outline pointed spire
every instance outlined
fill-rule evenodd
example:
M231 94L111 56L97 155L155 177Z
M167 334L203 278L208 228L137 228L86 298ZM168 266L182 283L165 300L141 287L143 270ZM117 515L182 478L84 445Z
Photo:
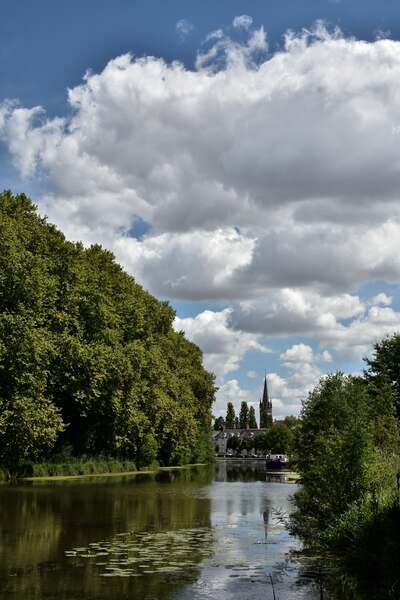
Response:
M269 403L269 397L268 390L267 377L265 372L264 386L262 399L262 403L265 405L268 405Z
M266 373L265 371L264 385L262 398L259 404L260 418L260 428L265 428L269 427L272 423L272 402L269 398L268 387L268 382Z

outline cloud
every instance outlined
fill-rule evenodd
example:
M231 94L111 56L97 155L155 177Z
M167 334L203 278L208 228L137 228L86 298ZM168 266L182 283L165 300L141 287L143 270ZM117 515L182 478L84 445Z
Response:
M192 32L194 28L193 24L188 20L186 19L181 19L176 22L175 28L181 39L184 39L188 37Z
M319 25L313 33L287 36L285 49L254 63L257 50L267 49L263 29L249 31L248 38L241 45L221 32L210 40L209 57L200 60L197 72L153 57L135 58L127 54L111 60L101 73L87 73L82 84L69 91L70 114L62 118L48 118L42 107L24 108L8 102L1 105L0 132L23 176L45 176L49 192L39 202L51 219L75 237L123 245L127 232L138 217L151 224L154 236L206 232L221 238L221 231L230 237L232 228L238 227L243 238L254 240L252 260L233 269L229 291L233 298L263 293L266 289L302 286L348 290L369 279L399 280L400 268L396 242L400 233L398 139L391 131L400 118L397 83L400 72L400 43L388 39L368 43L331 35ZM204 67L220 53L231 57L214 71ZM189 276L187 292L182 285L175 288L176 297L193 297ZM198 297L217 294L213 278ZM143 239L143 255L154 241ZM221 298L226 294L226 278L222 277Z
M237 379L230 379L223 384L219 389L216 396L216 401L213 407L213 414L217 417L226 415L227 402L232 402L235 408L236 415L239 416L240 406L241 402L244 401L251 405L255 406L254 395L250 390L243 389Z
M389 307L375 306L371 306L359 317L351 321L348 325L336 323L322 331L319 337L322 343L330 348L334 349L338 354L345 358L360 359L370 353L374 344L385 336L400 332L400 312L396 311Z
M393 298L384 293L379 293L371 299L370 304L373 305L381 305L388 306L392 304L392 299Z
M285 352L281 353L280 358L282 364L288 368L290 373L286 378L276 373L272 373L268 374L268 381L270 396L272 400L274 418L280 419L288 415L295 415L299 413L302 401L307 397L308 393L318 382L322 375L322 371L317 363L321 357L315 355L311 347L302 343L289 347Z
M239 330L262 333L269 336L308 335L320 335L323 330L336 325L338 319L350 319L364 313L365 307L357 295L344 294L325 296L311 290L295 288L283 288L271 292L264 297L243 301L236 306L232 312L230 320L232 326Z
M178 297L187 299L210 298L232 297L232 280L236 271L245 266L251 261L254 244L254 240L239 233L232 228L212 231L197 231L179 234L169 233L145 236L142 241L127 237L121 237L115 243L113 248L119 258L126 267L135 274L142 283L154 293L171 297Z
M289 374L285 377L273 372L268 373L268 386L273 405L273 417L278 420L290 415L297 415L301 408L301 403L307 396L310 390L317 384L323 373L318 363L322 361L329 362L331 358L329 352L325 351L320 354L315 354L310 346L300 343L291 346L279 356L282 364L289 369ZM239 414L241 401L245 401L256 409L256 414L258 419L258 404L262 391L262 385L260 381L260 389L250 389L243 388L237 379L229 379L220 385L217 395L217 399L213 411L215 416L225 416L227 402L232 402L235 408L236 414ZM254 380L257 376L255 371L248 371L247 376Z
M333 358L329 351L325 350L320 354L319 358L322 362L329 363L333 362Z
M183 330L189 339L201 347L204 353L204 362L207 368L214 372L221 382L224 375L237 369L246 353L251 349L266 353L271 351L259 341L259 336L236 331L228 326L231 309L228 308L219 312L207 310L194 317L182 318L176 317L174 324L175 330Z
M358 297L347 294L325 297L309 290L283 289L264 299L243 302L234 308L230 316L230 325L241 331L262 333L267 336L287 337L293 335L313 336L324 349L319 359L330 363L332 358L328 350L332 350L341 358L360 359L370 351L374 343L383 337L400 331L400 313L389 306L390 298L384 293L377 294L373 299L362 302ZM280 358L290 364L290 353L296 353L296 361L301 354L304 358L311 351L310 347L303 344L292 346L289 354Z
M235 28L248 30L252 25L253 24L253 20L251 16L245 15L241 15L239 16L235 16L233 22L233 27Z
M306 344L300 343L293 346L280 355L280 358L285 366L292 367L295 365L307 363L311 363L314 357L312 348Z
M378 337L400 329L399 314L391 305L391 299L382 293L364 303L355 292L363 282L380 280L397 283L400 279L400 257L397 246L400 235L400 165L398 157L400 42L381 38L373 42L348 39L317 24L313 30L287 34L282 49L269 54L265 29L255 29L245 15L236 18L231 37L223 29L212 32L200 49L194 70L154 57L119 56L111 60L100 73L87 72L81 84L68 91L68 113L62 117L49 117L43 107L24 107L8 100L0 104L0 135L22 177L45 181L46 194L38 199L40 208L73 239L104 243L151 292L171 298L230 301L231 309L207 316L231 347L207 352L209 365L221 375L235 370L252 342L261 344L261 336L313 335L323 352L360 357ZM203 313L183 324L206 348L211 348L212 329ZM148 224L148 232L139 239L132 237L132 228L139 219ZM208 337L200 329L207 325Z

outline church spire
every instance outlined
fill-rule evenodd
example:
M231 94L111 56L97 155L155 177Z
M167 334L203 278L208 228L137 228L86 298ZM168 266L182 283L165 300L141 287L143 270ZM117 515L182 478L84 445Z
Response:
M267 377L265 373L264 386L262 399L262 403L266 405L269 404L269 397L268 390Z
M260 428L269 428L272 424L272 402L269 398L267 377L265 373L263 393L262 398L259 405L260 417Z

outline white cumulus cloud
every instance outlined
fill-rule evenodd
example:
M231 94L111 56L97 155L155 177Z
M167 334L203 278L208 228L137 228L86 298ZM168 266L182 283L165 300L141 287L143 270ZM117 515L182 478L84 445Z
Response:
M287 34L281 50L270 53L264 28L254 28L250 16L236 16L229 36L224 29L213 32L200 48L194 70L150 56L139 58L127 54L111 59L101 72L87 72L81 83L68 91L68 112L61 117L49 117L44 107L25 107L6 99L0 105L0 136L22 177L45 181L46 193L37 199L41 210L72 239L105 244L150 291L168 298L217 301L231 307L221 312L206 311L190 319L181 319L180 326L205 349L207 365L221 375L235 371L249 348L263 345L261 336L312 336L321 349L313 362L303 361L278 399L297 398L297 379L311 380L318 362L333 360L336 355L358 357L365 354L379 337L400 330L399 312L392 306L392 299L383 292L364 302L356 292L365 281L400 282L399 128L400 118L400 42L384 38L369 42L346 38L338 31L330 32L320 23L311 31ZM132 226L144 220L147 231L139 240L132 236ZM190 24L179 22L176 29L186 36ZM276 390L284 385L277 374L271 381Z
M236 331L229 327L229 318L232 310L228 308L219 312L208 310L202 312L195 317L180 318L176 317L174 324L175 330L183 330L189 339L201 347L205 354L204 359L205 365L219 377L219 382L228 373L236 370L246 353L251 349L266 353L271 350L260 342L259 336Z

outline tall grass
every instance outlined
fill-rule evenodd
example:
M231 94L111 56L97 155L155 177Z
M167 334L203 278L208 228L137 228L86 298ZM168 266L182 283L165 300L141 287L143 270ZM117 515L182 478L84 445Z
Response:
M82 457L80 458L72 458L67 461L61 462L51 462L31 463L23 465L19 470L18 477L38 477L61 476L88 475L107 473L119 473L136 471L136 466L133 461L110 458L88 458Z

